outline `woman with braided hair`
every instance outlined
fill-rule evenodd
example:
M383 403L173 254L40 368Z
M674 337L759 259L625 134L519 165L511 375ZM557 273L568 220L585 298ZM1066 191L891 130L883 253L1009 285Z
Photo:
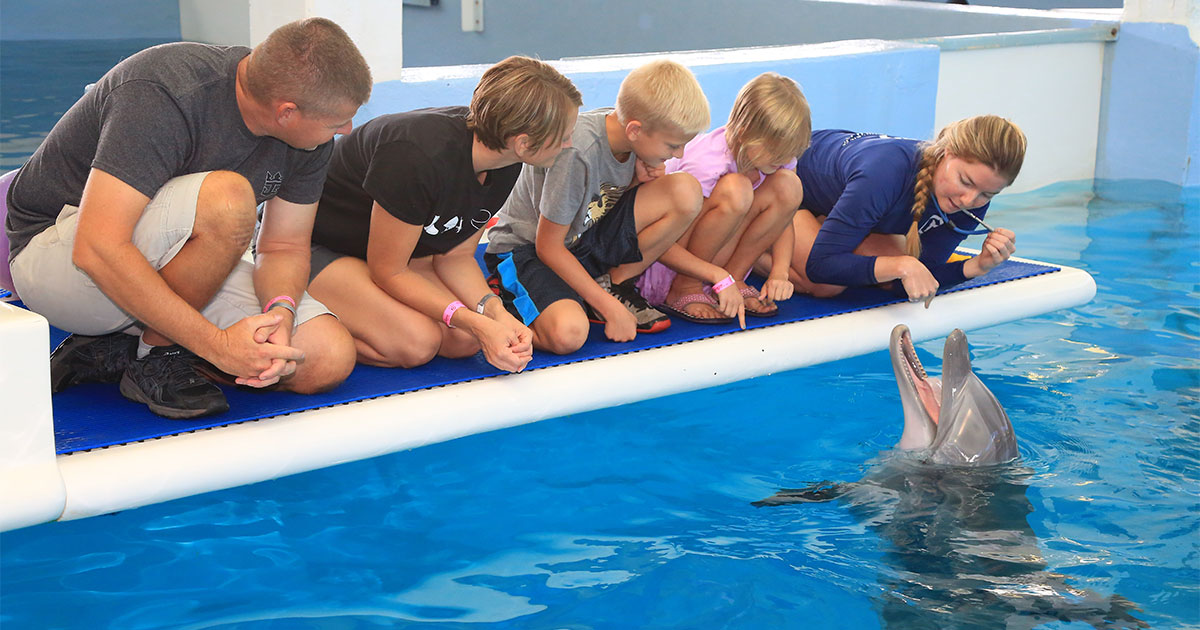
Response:
M1026 137L1015 124L999 116L983 115L950 123L930 142L838 130L815 130L811 145L798 162L797 171L804 188L803 204L793 219L796 239L789 277L797 291L820 297L836 296L848 286L888 284L897 279L911 301L929 301L938 289L984 274L1013 255L1016 235L1008 229L990 229L981 222L993 197L1014 181L1021 167L1026 149ZM980 255L950 263L949 257L967 235L987 233Z

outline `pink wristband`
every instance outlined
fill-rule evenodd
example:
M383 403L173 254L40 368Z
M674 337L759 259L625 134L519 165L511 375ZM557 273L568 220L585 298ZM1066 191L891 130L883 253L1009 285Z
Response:
M263 313L267 312L276 304L280 302L284 302L291 305L291 309L294 315L297 304L295 300L289 296L285 295L280 295L271 299L263 309Z
M460 301L456 300L449 304L444 311L442 317L444 323L450 328L456 328L451 324L451 320L455 312L461 308L466 306Z
M726 277L713 285L713 289L714 293L718 293L735 284L735 282L731 274L726 276Z

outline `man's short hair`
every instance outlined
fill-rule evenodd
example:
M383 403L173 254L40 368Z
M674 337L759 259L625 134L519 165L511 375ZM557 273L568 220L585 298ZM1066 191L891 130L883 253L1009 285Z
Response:
M668 60L656 60L643 65L631 71L621 83L617 98L616 111L619 121L624 124L637 120L650 130L673 129L687 135L694 135L707 129L710 123L710 111L706 97L692 72L679 63Z
M372 86L370 70L361 53L344 30L330 19L313 17L283 25L274 31L253 50L247 66L247 90L256 99L265 103L294 102L301 111L322 114L333 114L344 108L347 103L360 106L368 100Z
M550 141L560 142L564 134L571 132L566 128L572 112L582 105L581 95L572 82L547 63L524 56L512 56L489 68L482 76L474 91L466 123L486 148L497 151L505 149L508 139L526 133L533 149L540 149Z

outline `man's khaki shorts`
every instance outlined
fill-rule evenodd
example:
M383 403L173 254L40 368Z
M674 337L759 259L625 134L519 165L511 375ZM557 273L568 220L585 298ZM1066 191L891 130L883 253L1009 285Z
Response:
M73 264L72 256L79 213L78 207L66 205L55 223L33 238L12 263L11 272L18 294L27 307L47 318L51 325L66 331L86 335L100 335L119 331L136 332L141 325L104 295L90 278ZM168 180L146 207L134 230L133 242L156 271L168 264L190 238L195 221L197 202L201 186L208 173L195 173ZM222 330L246 317L260 313L261 308L253 287L252 264L242 259L201 314ZM305 293L298 304L297 325L330 311L321 303Z

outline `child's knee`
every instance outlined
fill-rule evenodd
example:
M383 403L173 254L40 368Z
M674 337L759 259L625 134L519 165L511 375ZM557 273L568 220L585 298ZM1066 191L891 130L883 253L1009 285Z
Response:
M749 180L740 174L732 173L721 177L714 187L709 198L710 211L717 211L739 219L748 214L752 206L755 192Z
M768 178L779 201L779 204L788 210L797 210L803 200L803 186L795 171L789 170L778 170Z
M590 328L589 323L584 315L576 317L564 317L548 318L536 326L539 344L543 349L551 353L563 355L572 353L580 349L586 341Z
M693 218L699 214L703 203L703 194L699 183L692 175L682 172L677 172L661 177L663 185L670 200L672 209L677 212L689 215Z

